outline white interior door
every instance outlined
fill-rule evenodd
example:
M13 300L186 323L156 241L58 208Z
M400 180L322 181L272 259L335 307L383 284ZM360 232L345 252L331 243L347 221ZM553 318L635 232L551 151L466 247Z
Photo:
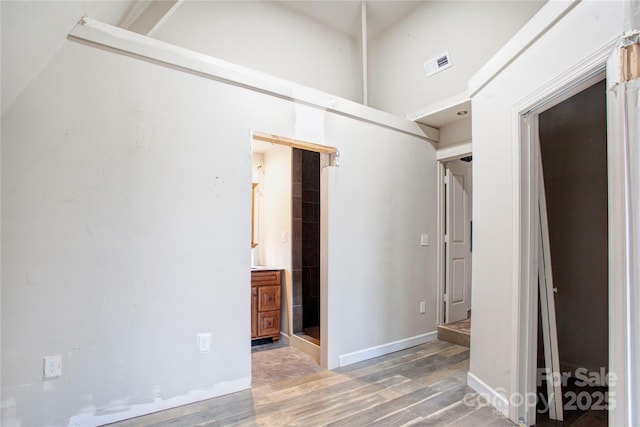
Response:
M470 305L471 267L471 216L470 199L471 181L470 164L460 161L446 163L445 191L446 198L445 243L446 260L445 275L445 324L461 320L467 319Z
M553 280L549 230L543 169L540 151L540 141L536 140L536 145L538 169L538 208L540 229L538 247L538 283L540 299L540 315L542 327L543 347L545 358L545 367L548 375L546 383L547 389L547 402L549 409L549 419L563 421L562 391L561 382L550 379L560 378L559 353L555 309L554 284Z

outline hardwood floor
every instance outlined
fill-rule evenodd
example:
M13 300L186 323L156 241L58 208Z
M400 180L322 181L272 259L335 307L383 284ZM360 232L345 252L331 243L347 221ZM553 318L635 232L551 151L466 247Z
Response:
M398 426L410 425L431 426L514 426L509 420L493 411L491 407L475 405L477 395L466 384L469 355L469 349L451 343L436 341L409 349L330 371L325 370L257 387L252 389L117 423L112 426L191 426L195 427L236 426Z

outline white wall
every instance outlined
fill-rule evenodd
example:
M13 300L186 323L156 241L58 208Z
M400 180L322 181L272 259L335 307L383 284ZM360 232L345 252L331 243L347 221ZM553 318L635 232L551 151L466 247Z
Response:
M290 147L274 145L272 149L264 153L264 167L262 177L260 194L263 204L260 220L261 228L261 239L263 243L262 254L262 266L290 268L291 262L291 246L290 242L291 226L291 172L292 164ZM282 232L286 232L286 242L282 242Z
M420 233L436 234L436 173L435 150L431 145L414 137L372 127L361 122L354 122L342 116L327 113L327 143L340 149L340 168L329 169L328 190L328 233L329 281L328 298L329 312L327 325L329 337L328 364L330 368L338 366L339 356L434 331L436 323L436 245L420 247ZM419 314L419 301L427 301L427 314Z
M362 102L362 74L360 42L355 38L323 25L276 2L252 1L187 1L179 8L153 37L158 39L308 86L358 102Z
M438 149L447 146L471 142L472 138L471 127L471 119L465 119L448 124L440 128L440 140L438 143Z
M69 417L86 412L82 426L110 419L91 418L94 408L135 415L135 411L178 404L195 396L204 397L241 389L250 386L249 303L251 158L249 128L258 128L278 134L292 133L292 105L287 102L120 55L68 41L2 117L2 365L3 425L65 424ZM42 380L42 357L62 354L62 378L46 381ZM213 333L213 352L199 355L195 346L197 332Z
M261 238L260 233L261 235L260 213L262 209L262 199L260 195L261 191L260 184L264 163L264 154L253 151L252 154L252 185L258 184L253 190L253 211L252 228L253 238L252 243L260 242ZM259 245L252 248L251 258L252 266L261 266L261 247Z
M94 425L249 387L250 383L249 310L251 152L248 132L253 129L284 136L294 135L295 108L287 101L114 52L67 41L2 116L2 425L66 424ZM335 367L339 355L430 332L435 328L435 247L419 247L419 233L435 234L435 154L432 146L419 138L336 114L326 114L326 143L340 148L342 165L331 171L329 218L329 280L330 364ZM42 357L62 354L62 378L43 381ZM213 332L213 352L201 354L196 351L196 333ZM418 315L419 300L427 300L428 314Z
M290 147L274 145L271 149L263 154L264 166L261 178L260 193L262 208L260 215L260 241L261 265L285 270L284 285L282 295L281 330L289 335L291 331L290 319L291 291L292 250L291 237L292 209L291 205L292 201L291 177L292 171L292 156ZM286 241L282 241L282 232L286 233Z
M428 1L381 35L369 41L368 61L369 105L402 116L467 90L467 82L542 5L541 1L454 1ZM450 54L452 67L430 77L425 76L423 65L425 61L448 50Z
M581 2L472 98L473 110L474 249L473 256L473 333L471 339L470 372L492 389L502 388L511 394L517 373L512 368L512 359L517 351L517 343L511 339L518 335L514 331L514 290L518 285L518 265L515 256L521 243L518 227L518 197L520 189L518 182L518 139L516 135L517 113L514 107L558 75L567 71L621 33L623 2Z

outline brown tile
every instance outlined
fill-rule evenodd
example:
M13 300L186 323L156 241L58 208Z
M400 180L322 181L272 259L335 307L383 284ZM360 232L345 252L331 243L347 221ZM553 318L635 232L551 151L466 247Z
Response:
M303 327L307 327L318 326L320 322L319 321L319 298L309 297L306 304L303 304Z
M302 193L302 197L304 202L315 203L319 203L319 189L305 189Z
M297 305L299 306L293 306L292 309L293 331L294 333L298 333L303 332L303 309L302 305Z
M292 197L292 218L293 220L302 219L304 214L304 204L301 197Z
M303 162L303 151L299 149L294 148L292 151L292 182L302 182Z
M299 244L301 248L302 247L303 231L303 224L301 219L297 219L297 220L292 221L292 243L295 244Z
M303 282L302 277L303 273L302 270L292 270L292 290L293 306L297 306L302 305L302 294L303 296L302 288Z
M303 197L302 187L302 183L300 182L292 182L292 197Z
M314 209L315 203L311 203L302 201L301 204L301 214L300 218L302 218L304 224L305 223L315 223L316 221L314 213L315 211Z
M308 285L309 295L313 297L319 297L320 293L320 271L319 267L308 267Z
M303 185L303 189L319 189L320 162L320 158L319 153L311 152L305 152L303 158L302 179Z

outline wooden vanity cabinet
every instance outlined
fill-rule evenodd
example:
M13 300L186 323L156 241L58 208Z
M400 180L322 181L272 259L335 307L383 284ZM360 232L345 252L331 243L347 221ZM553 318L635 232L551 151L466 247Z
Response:
M251 272L251 339L272 338L274 342L280 339L280 319L281 297L281 272L278 270L260 270Z

